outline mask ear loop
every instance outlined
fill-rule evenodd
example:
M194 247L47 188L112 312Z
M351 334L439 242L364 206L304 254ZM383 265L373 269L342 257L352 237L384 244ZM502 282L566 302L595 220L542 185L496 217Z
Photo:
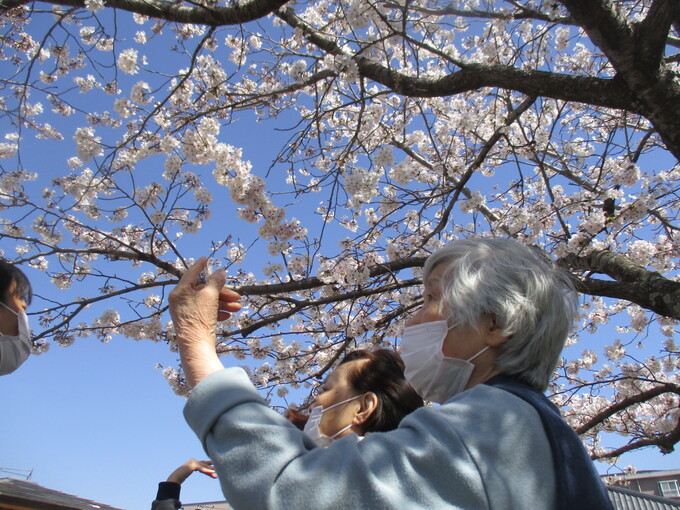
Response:
M321 414L333 408L338 406L352 401L362 397L363 395L358 395L344 400L340 402L334 404L326 408L322 408ZM332 441L336 438L341 434L347 430L351 428L352 424L352 423L343 428L338 431L329 437ZM320 419L319 422L320 424Z
M341 429L330 437L330 439L335 439L341 434L347 430L351 428L352 424L351 423L345 427Z
M322 412L324 412L346 403L357 399L363 396L364 395L357 395L357 396L349 398L337 403L333 404L332 405L325 408L322 408Z
M467 362L471 362L472 361L479 356L489 349L491 347L488 345L485 347L476 354L467 360Z

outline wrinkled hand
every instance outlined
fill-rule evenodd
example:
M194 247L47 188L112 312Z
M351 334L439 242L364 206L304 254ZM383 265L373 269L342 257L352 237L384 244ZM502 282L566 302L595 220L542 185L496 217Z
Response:
M240 297L236 292L224 288L226 274L224 270L216 270L204 283L199 280L200 275L205 271L207 264L206 258L202 257L185 272L177 285L171 292L169 296L170 314L172 318L183 368L189 384L192 388L204 377L222 368L215 350L216 330L217 322L226 319L231 313L240 310L241 306L238 302Z
M182 484L192 473L197 471L213 478L217 478L217 475L214 470L212 461L208 460L199 461L193 458L191 458L186 462L175 470L168 478L167 481Z
M206 258L202 257L197 261L184 273L176 287L172 291L169 296L170 312L177 336L182 338L209 337L215 339L216 323L229 317L230 312L240 311L241 306L238 302L241 298L236 292L223 288L227 278L225 271L220 269L211 274L204 284L199 281L200 275L205 271L207 264Z

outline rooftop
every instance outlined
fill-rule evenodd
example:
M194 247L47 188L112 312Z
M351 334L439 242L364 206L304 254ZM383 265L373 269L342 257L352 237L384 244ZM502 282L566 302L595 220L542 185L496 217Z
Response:
M680 501L677 501L657 496L646 494L626 488L614 486L607 486L609 496L616 510L676 510L680 509Z
M44 487L33 482L11 477L0 478L0 503L19 505L24 505L20 508L47 510L122 510L114 507Z

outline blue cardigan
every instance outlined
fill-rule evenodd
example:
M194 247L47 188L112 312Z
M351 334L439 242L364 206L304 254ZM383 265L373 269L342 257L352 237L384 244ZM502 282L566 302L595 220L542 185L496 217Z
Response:
M228 501L236 509L275 510L308 508L337 510L366 508L372 510L393 509L556 510L557 492L551 448L539 415L530 404L503 389L478 384L440 406L420 408L404 418L396 431L369 434L360 442L354 434L337 439L327 448L319 448L281 415L268 408L242 369L228 368L209 375L194 388L184 410L185 416L214 463L222 489Z
M487 385L502 389L522 398L526 402L531 404L538 413L551 446L557 490L557 510L615 510L601 481L580 439L573 429L564 421L558 409L545 395L516 379L507 376L499 375L486 382Z

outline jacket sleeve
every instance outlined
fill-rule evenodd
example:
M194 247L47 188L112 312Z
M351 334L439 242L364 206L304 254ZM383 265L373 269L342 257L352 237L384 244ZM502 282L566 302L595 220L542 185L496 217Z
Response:
M438 424L428 424L427 413L417 420L404 419L398 430L385 433L373 433L360 442L354 434L335 440L328 448L319 448L281 415L270 409L257 392L242 369L229 368L210 374L194 388L184 410L185 417L213 461L224 494L235 509L295 509L312 507L316 509L341 509L434 508L443 506L442 492L449 492L444 501L466 508L488 509L484 485L465 446L452 437L445 441L430 429ZM436 467L450 465L453 457L461 468L452 471Z
M156 498L152 503L151 510L177 510L181 508L181 503L179 499L181 489L181 485L177 483L164 481L166 482L160 482L157 493Z

